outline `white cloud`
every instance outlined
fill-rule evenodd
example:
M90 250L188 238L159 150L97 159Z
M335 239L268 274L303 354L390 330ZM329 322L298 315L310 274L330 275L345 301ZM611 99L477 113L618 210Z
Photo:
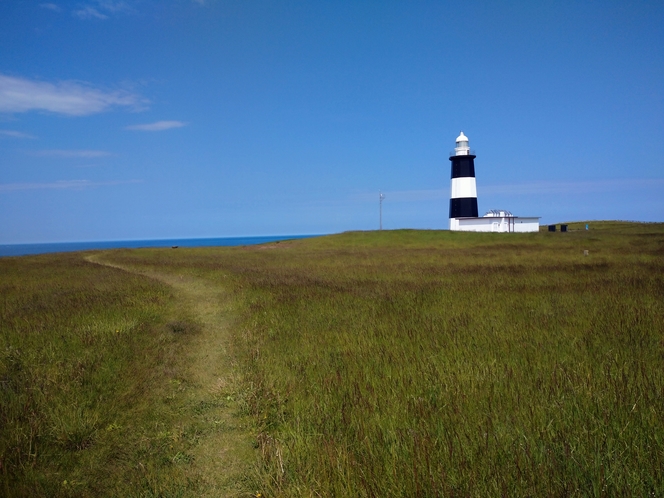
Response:
M38 5L42 8L43 8L57 12L59 12L62 10L57 4L51 3L42 3Z
M111 156L110 152L99 150L44 150L40 151L31 152L31 155L42 157L72 158L87 158L85 159L105 157Z
M119 0L97 0L97 3L101 8L113 13L118 12L133 12L133 9L125 1Z
M130 184L141 183L141 180L107 181L97 182L86 180L62 180L58 181L45 183L20 183L0 184L0 192L47 189L56 190L80 190L104 186L110 186Z
M92 19L108 19L111 14L126 13L134 12L134 9L129 6L126 2L113 0L96 0L95 2L84 5L80 8L72 11L73 15L83 20Z
M664 179L622 179L618 180L600 180L569 182L539 182L505 185L492 185L484 186L478 185L478 195L485 194L533 195L560 194L582 194L596 192L604 192L653 188L664 184Z
M397 202L403 202L422 201L442 199L449 195L449 190L441 189L433 189L429 190L420 190L398 191L382 191L386 201ZM354 198L358 200L370 202L378 200L378 192L373 193L365 193L357 194Z
M94 88L86 83L70 81L51 83L9 76L0 74L0 112L25 112L38 110L73 116L83 116L102 112L114 107L125 107L136 108L147 102L138 96L125 91L106 91Z
M25 133L17 131L11 130L0 130L0 135L12 138L27 139L35 139L36 137L32 135Z
M624 180L604 180L569 182L539 182L512 184L490 185L483 185L478 182L477 189L479 199L484 195L541 195L554 194L559 195L634 190L642 190L654 188L661 188L664 184L664 179L628 179ZM440 189L397 191L383 192L386 201L399 202L412 202L447 199L450 193L449 188ZM360 193L354 198L365 202L377 201L378 193Z
M141 131L161 131L186 126L186 123L179 121L157 121L157 122L145 124L141 124L128 126L124 129L130 130Z
M108 16L100 12L95 8L91 6L86 6L82 8L71 12L72 14L77 17L84 20L96 18L97 19L107 19Z

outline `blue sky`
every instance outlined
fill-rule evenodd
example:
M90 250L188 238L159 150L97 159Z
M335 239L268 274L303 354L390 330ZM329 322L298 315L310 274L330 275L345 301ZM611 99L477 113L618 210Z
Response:
M383 228L447 228L450 169L448 154L462 129L477 152L476 169L479 210L506 209L523 216L541 216L544 223L591 219L664 220L664 2L594 1L478 2L135 0L28 1L0 0L0 243L12 243L322 233L378 228L378 190L384 191Z

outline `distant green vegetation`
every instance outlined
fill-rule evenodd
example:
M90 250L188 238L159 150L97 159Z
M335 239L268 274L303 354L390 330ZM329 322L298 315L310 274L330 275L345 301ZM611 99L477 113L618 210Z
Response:
M593 222L589 231L582 230L584 223L570 224L570 233L489 234L430 231L358 232L244 248L155 249L104 252L103 259L128 267L205 281L208 286L230 289L237 304L233 351L243 388L236 393L244 410L252 415L259 461L246 490L271 496L664 496L664 224L599 223ZM53 449L43 457L32 458L27 435L19 461L7 442L21 431L3 429L3 473L17 465L30 476L30 458L49 461L45 468L79 469L109 435L108 424L126 425L120 417L98 412L94 444L63 443L48 421L34 429ZM99 297L99 315L126 314L125 323L147 323L159 330L170 301L163 287L132 276L119 287L105 286L118 301ZM5 337L5 316L18 317L34 299L15 282L8 288L2 275L3 295L24 304L4 304L2 330ZM82 264L74 256L51 256L64 269L31 295L52 294L69 267ZM24 342L21 351L47 363L50 340L58 344L60 332L38 342ZM30 412L16 408L8 417L3 404L2 416L30 435ZM26 325L36 319L37 312L13 319L13 328L31 337L43 337ZM3 385L2 402L20 408L24 391ZM12 373L13 349L6 347L0 375L4 379L23 378ZM64 393L74 385L75 371L52 381ZM63 314L52 329L85 330ZM125 304L121 299L138 292L155 297L145 309L142 299ZM85 382L91 398L81 406L97 407L94 393L109 388ZM176 465L158 467L164 479L179 479ZM126 395L122 410L134 410L139 399ZM144 325L145 340L163 336ZM129 451L130 441L114 446L116 452ZM81 351L96 351L81 340ZM10 263L28 266L28 258ZM0 259L1 271L12 265ZM137 338L123 346L130 351Z

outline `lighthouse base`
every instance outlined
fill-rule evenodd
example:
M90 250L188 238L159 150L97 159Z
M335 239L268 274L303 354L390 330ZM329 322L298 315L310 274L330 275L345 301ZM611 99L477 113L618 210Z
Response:
M506 233L511 232L521 233L530 232L539 232L539 217L521 217L478 217L456 218L450 218L450 231L457 231L488 232L502 232Z

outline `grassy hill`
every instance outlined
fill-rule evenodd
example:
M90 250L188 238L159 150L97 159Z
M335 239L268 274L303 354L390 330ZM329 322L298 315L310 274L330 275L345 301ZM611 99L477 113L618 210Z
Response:
M123 268L100 267L79 254L0 259L2 297L0 360L0 470L6 494L196 496L206 493L233 496L472 496L664 495L664 338L664 224L594 222L569 224L569 233L491 234L409 230L347 233L326 237L237 248L115 250L94 254L95 260ZM213 323L177 292L178 281L218 291L227 323L227 382L213 394L196 391L197 344ZM222 429L250 437L254 447L234 464L245 469L219 488L209 479L208 454L199 450L219 432L212 415L223 408L233 413Z

